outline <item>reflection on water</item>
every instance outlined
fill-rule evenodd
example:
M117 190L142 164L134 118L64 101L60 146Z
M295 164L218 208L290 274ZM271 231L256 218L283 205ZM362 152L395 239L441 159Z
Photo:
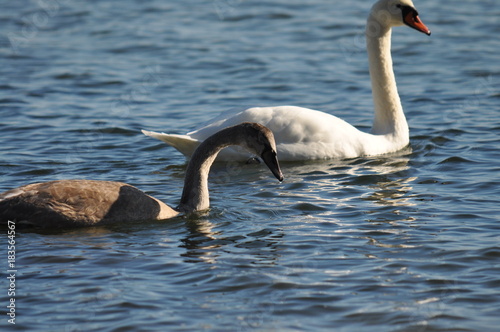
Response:
M415 205L408 196L411 195L412 188L410 183L414 181L418 178L416 177L410 177L389 181L383 181L377 182L372 188L376 190L365 199L372 201L378 204L384 205L401 206L410 206Z
M179 246L187 251L180 256L186 258L186 262L197 263L207 263L216 265L218 258L222 255L230 253L245 252L241 258L242 264L248 264L243 262L249 259L254 266L273 265L279 258L278 249L283 236L282 232L266 228L246 234L240 234L234 235L224 231L223 225L216 225L206 219L195 219L186 221L187 235L181 239L182 245Z
M186 248L186 253L182 254L182 256L188 258L186 262L199 262L200 260L204 262L214 264L218 255L216 254L217 250L212 250L220 247L224 244L217 240L219 235L221 236L220 232L213 231L215 225L206 219L198 219L196 220L186 220L187 236L181 240L183 244L180 246Z
M412 206L416 204L412 199L412 183L416 181L417 177L412 175L411 169L408 165L410 158L406 153L398 156L369 158L362 158L345 161L330 161L316 164L312 167L306 163L298 165L288 164L285 169L286 175L284 190L278 196L293 197L299 202L295 205L299 210L316 210L310 204L317 205L319 210L322 205L330 207L333 202L342 206L347 206L356 202L359 198L380 205L396 207L401 206ZM359 192L359 195L352 195L353 192ZM300 202L305 203L300 206Z

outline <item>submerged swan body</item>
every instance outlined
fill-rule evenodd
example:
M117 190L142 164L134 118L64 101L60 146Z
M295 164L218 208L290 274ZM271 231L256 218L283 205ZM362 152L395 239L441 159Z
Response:
M64 180L30 184L0 194L0 222L5 223L9 220L24 224L49 228L84 226L115 223L128 221L159 220L167 219L182 213L188 213L209 208L208 177L210 168L218 153L224 148L231 145L238 145L261 157L278 180L283 180L276 153L276 146L272 132L262 125L255 123L243 123L219 131L204 141L193 154L187 168L184 186L180 204L174 209L157 199L126 183L107 181L81 180Z
M235 114L225 112L203 127L184 135L176 135L146 131L142 132L163 141L177 149L189 158L198 144L220 129L244 121L256 122L266 126L273 131L281 161L352 158L362 156L376 155L395 152L409 145L409 130L398 93L392 65L391 50L391 33L392 27L405 24L430 36L430 31L420 20L417 12L411 0L380 0L373 6L367 21L366 36L375 113L374 122L370 133L363 132L346 122L332 115L318 111L294 106L263 107L251 108ZM236 149L227 149L218 156L223 160L244 160L250 156L244 151Z

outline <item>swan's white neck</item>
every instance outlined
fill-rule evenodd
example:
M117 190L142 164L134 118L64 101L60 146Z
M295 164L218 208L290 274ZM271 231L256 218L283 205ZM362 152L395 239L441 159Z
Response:
M391 27L382 25L370 15L368 19L366 30L366 38L371 80L375 114L372 130L372 134L392 136L390 139L400 141L405 140L409 143L409 128L403 110L397 88L393 68L391 53Z

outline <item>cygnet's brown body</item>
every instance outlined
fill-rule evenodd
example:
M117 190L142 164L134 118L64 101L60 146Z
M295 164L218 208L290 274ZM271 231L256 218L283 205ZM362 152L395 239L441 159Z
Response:
M174 209L155 198L126 183L107 181L83 180L64 180L30 184L0 194L0 222L5 223L9 220L40 227L51 228L85 226L133 221L168 219L177 215L209 208L208 181L209 170L219 151L228 145L240 145L262 158L276 177L281 181L283 177L277 159L274 138L270 130L261 125L253 123L244 123L239 125L224 129L215 134L200 145L191 158L186 172L185 185L180 204Z

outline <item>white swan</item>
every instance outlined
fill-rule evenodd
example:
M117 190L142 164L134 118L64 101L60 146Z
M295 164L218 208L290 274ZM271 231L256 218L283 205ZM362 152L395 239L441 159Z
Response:
M181 213L188 213L209 208L208 178L210 168L220 150L230 145L239 145L262 158L279 181L283 180L276 153L276 146L272 132L264 126L254 123L244 123L220 131L206 139L194 152L187 168L183 192L179 206L175 209L130 185L120 182L85 180L63 180L32 184L13 189L0 194L0 220L3 224L13 221L34 226L56 228L106 224L129 221L160 220L171 218Z
M375 114L371 133L362 132L346 122L330 114L300 107L288 106L253 108L234 114L225 113L214 119L208 125L184 135L174 135L143 130L144 134L161 140L177 149L189 158L197 145L213 133L225 127L244 121L261 123L273 131L281 161L305 160L339 158L350 158L388 153L402 149L409 144L409 129L398 94L392 66L391 49L391 27L405 24L430 36L430 31L420 20L412 2L408 0L379 0L372 8L366 24L366 37ZM244 160L250 158L247 153L237 149L227 149L219 155L218 160Z

